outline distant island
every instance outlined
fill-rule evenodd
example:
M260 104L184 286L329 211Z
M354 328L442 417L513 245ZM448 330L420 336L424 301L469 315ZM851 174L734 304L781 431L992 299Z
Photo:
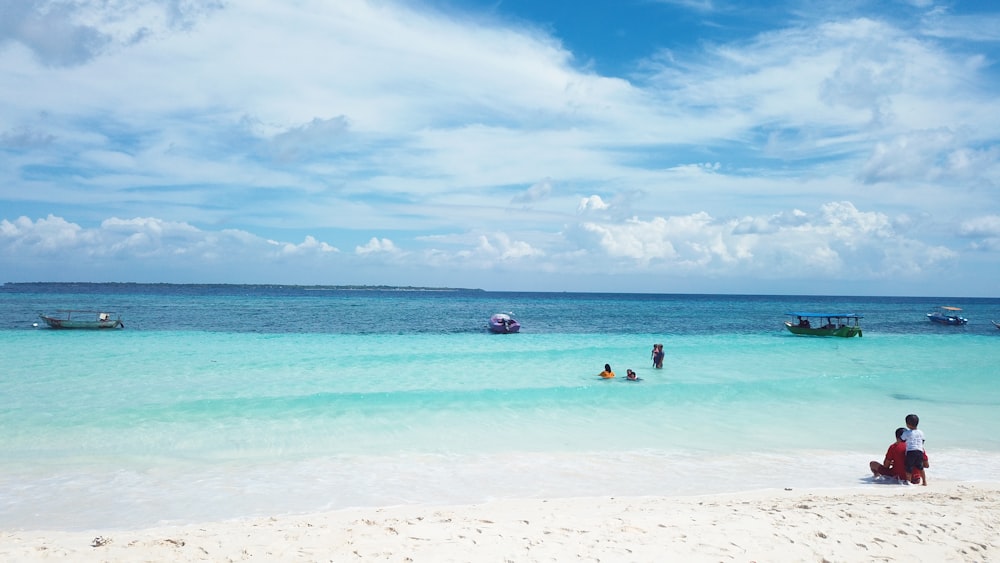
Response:
M186 287L194 288L217 287L248 288L273 289L279 288L300 289L308 291L401 291L424 292L482 292L486 290L475 288L429 287L419 286L367 285L309 285L287 284L244 284L222 283L155 283L133 282L4 282L3 287L7 289L27 288L53 288L82 289L102 287L106 288L110 286L127 288Z
M453 292L483 292L486 290L475 288L426 287L416 286L399 286L379 285L375 286L363 285L336 285L332 286L322 285L296 286L269 285L268 287L297 287L307 290L315 291L334 290L380 291L430 291Z

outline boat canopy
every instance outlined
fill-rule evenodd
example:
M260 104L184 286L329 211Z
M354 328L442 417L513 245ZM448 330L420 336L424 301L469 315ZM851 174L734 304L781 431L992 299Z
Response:
M863 316L851 313L824 313L802 312L787 312L786 315L807 318L835 318L858 319L863 318Z
M962 309L958 307L946 306L942 306L941 309L949 311L961 311Z
M112 311L100 310L102 311L94 310L90 310L68 309L62 309L60 310L55 310L55 312L62 313L92 313L96 314L103 313L116 314Z

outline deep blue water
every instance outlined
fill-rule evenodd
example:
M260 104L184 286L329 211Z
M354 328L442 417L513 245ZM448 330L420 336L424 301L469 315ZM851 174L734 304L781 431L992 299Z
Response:
M865 332L905 334L966 334L987 333L996 330L989 320L1000 319L1000 299L929 297L863 297L491 292L472 290L344 290L297 286L130 284L6 284L0 287L0 329L24 328L37 321L37 314L58 309L111 309L121 314L130 330L182 330L218 332L372 334L450 333L481 332L490 313L513 311L527 332L538 333L602 334L657 333L684 335L773 333L782 330L783 313L797 310L863 314ZM971 323L963 327L943 327L927 322L926 314L943 305L959 305Z

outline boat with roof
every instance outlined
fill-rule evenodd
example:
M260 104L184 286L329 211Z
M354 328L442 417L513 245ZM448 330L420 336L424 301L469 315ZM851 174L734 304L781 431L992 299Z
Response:
M104 311L72 310L58 310L56 315L48 315L40 314L39 316L50 328L57 329L109 329L124 328L123 322L117 313Z
M945 306L940 307L941 311L937 311L927 314L928 319L932 322L947 325L964 325L968 323L968 319L959 315L959 312L963 310L959 307Z
M860 321L863 317L853 313L823 313L801 312L789 312L785 314L794 317L795 321L785 321L785 325L788 331L796 335L816 336L857 337L863 336Z

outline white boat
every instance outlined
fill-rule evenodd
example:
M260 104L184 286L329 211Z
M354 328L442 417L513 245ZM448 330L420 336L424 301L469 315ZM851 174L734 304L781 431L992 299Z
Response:
M78 310L59 310L57 315L38 315L50 327L56 329L106 329L125 328L119 315L113 312Z

